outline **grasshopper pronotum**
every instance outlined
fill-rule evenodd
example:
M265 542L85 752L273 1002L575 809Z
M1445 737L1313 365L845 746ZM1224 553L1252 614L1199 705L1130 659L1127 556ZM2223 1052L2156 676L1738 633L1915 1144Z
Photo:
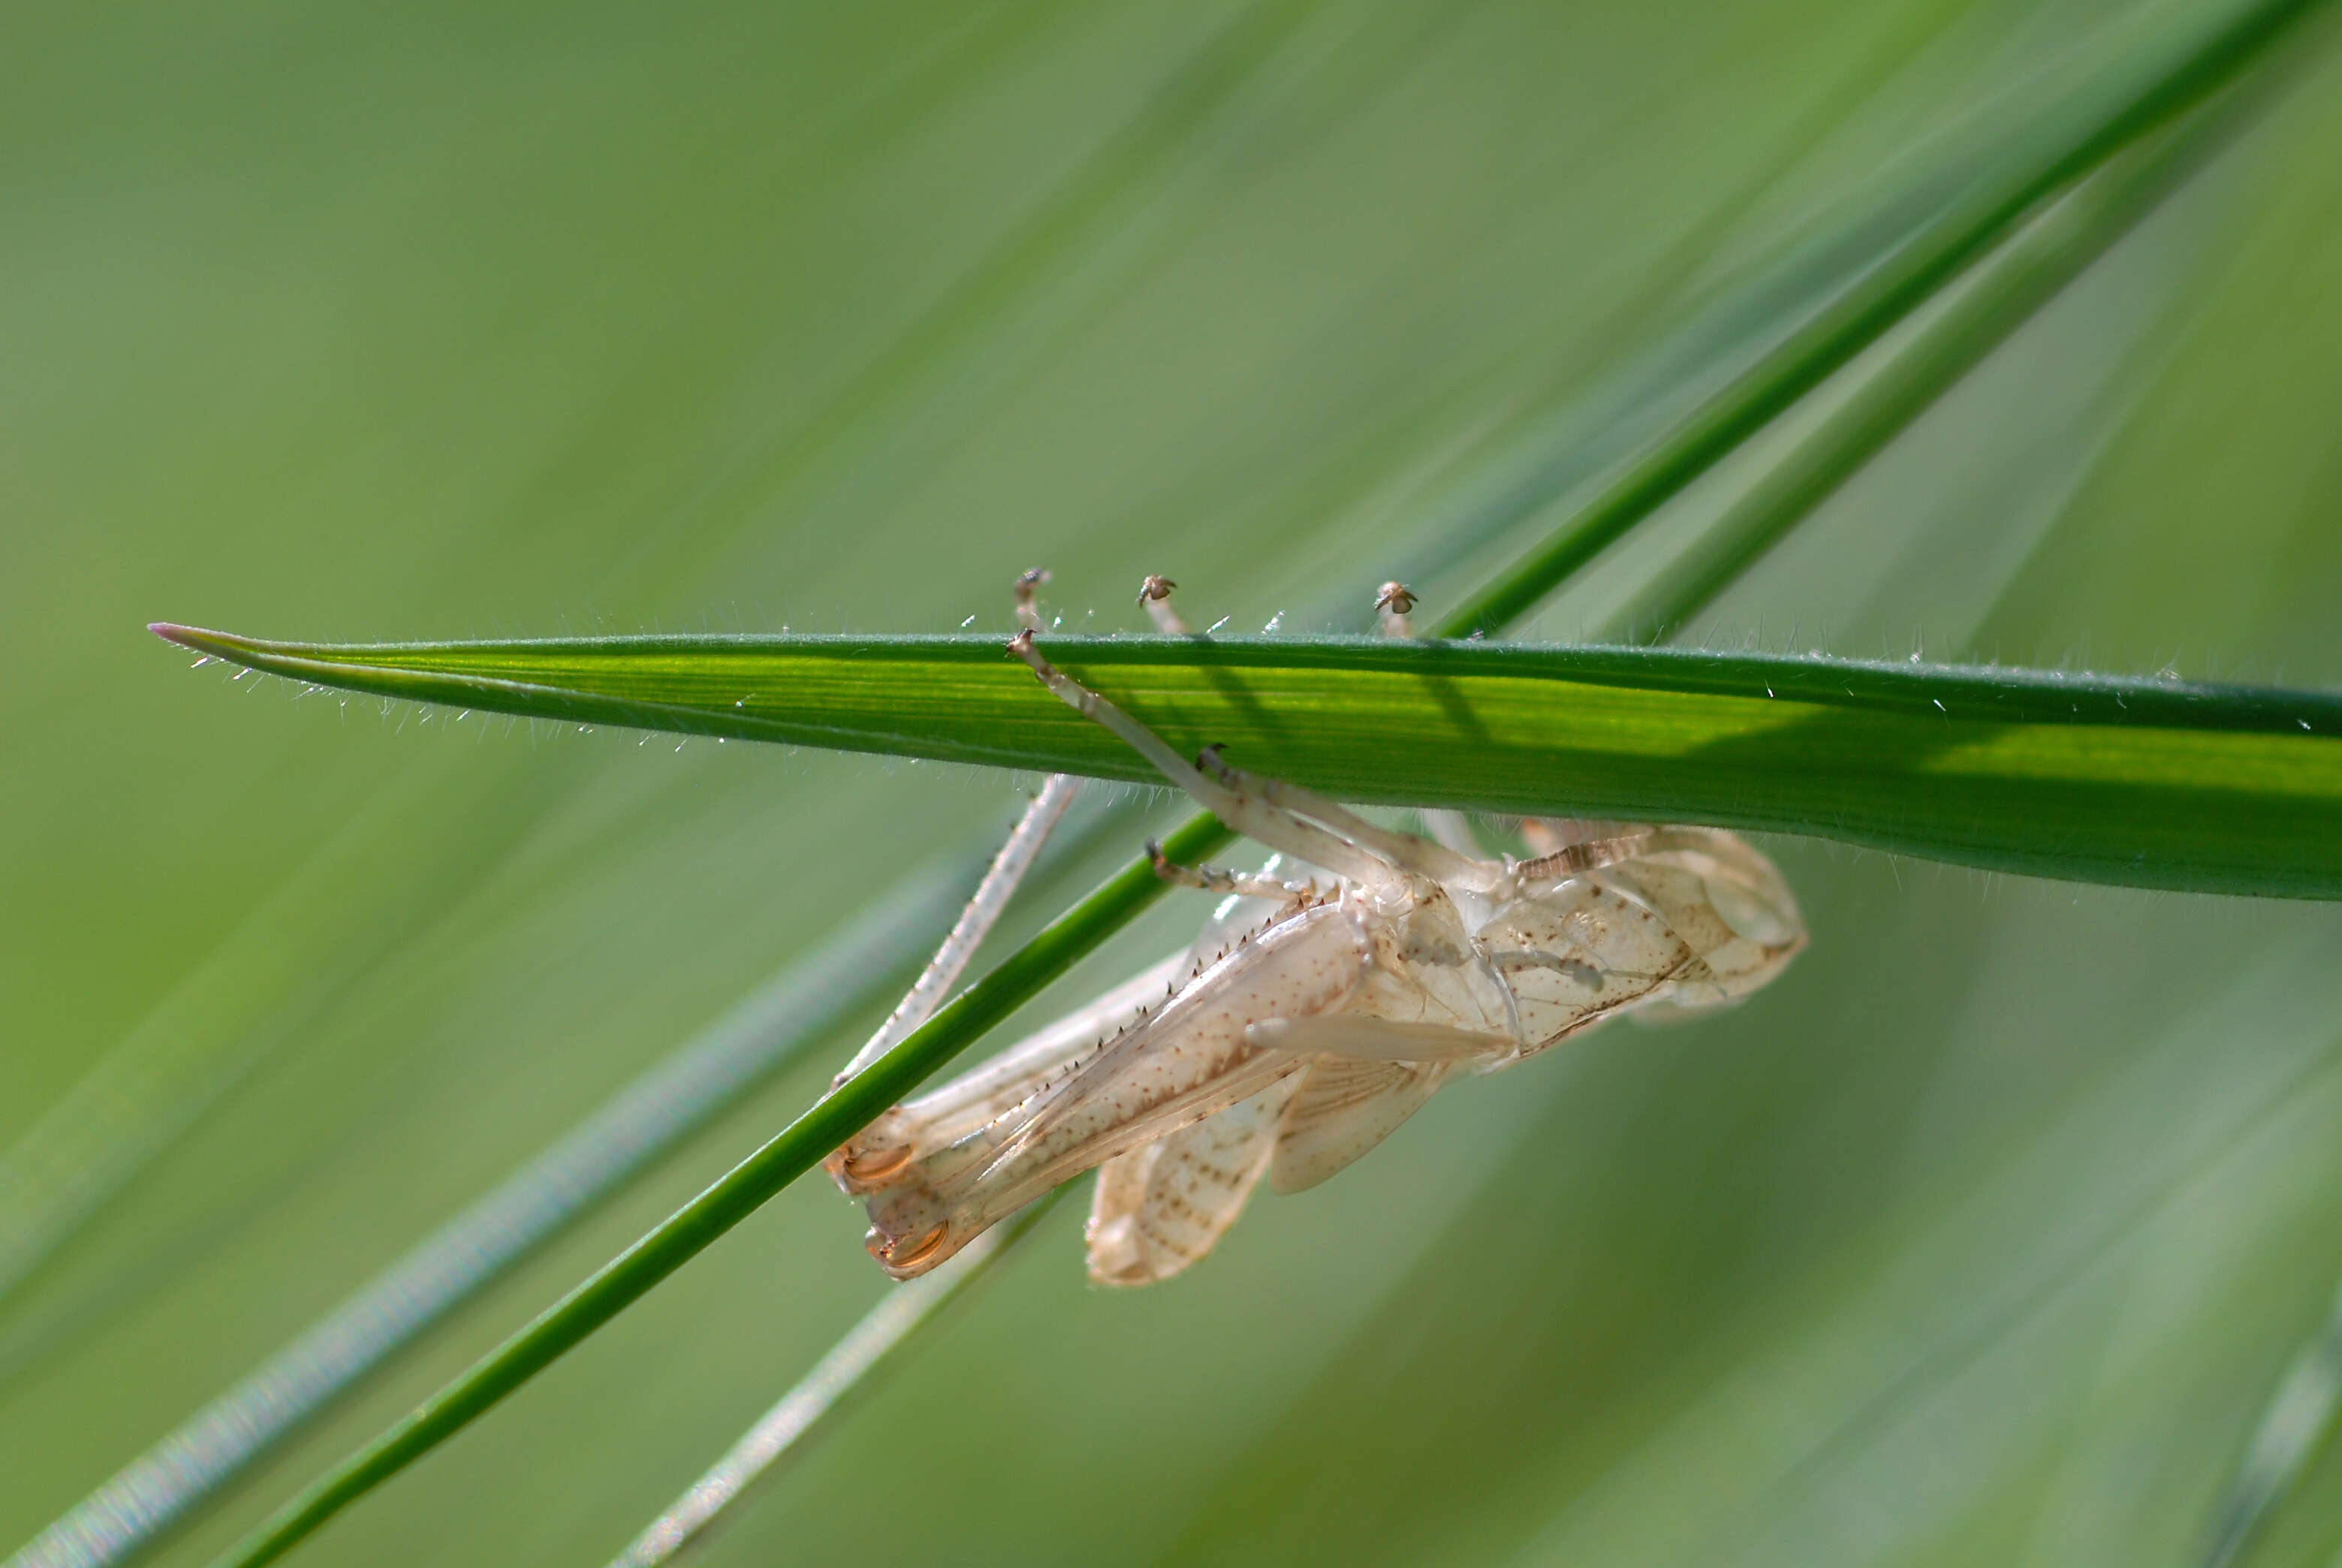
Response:
M1523 824L1535 858L1494 860L1377 825L1307 789L1237 771L1209 749L1191 764L1128 715L1054 668L1034 645L1031 616L1009 647L1056 695L1115 732L1225 823L1278 854L1260 875L1174 866L1155 852L1159 874L1227 896L1196 945L929 1093L893 1109L834 1154L827 1167L845 1191L868 1196L870 1252L896 1279L921 1274L1060 1181L1100 1167L1087 1235L1089 1274L1103 1284L1145 1284L1173 1275L1205 1255L1235 1220L1263 1174L1281 1192L1315 1185L1375 1146L1458 1071L1496 1071L1629 1010L1679 1012L1733 1003L1777 976L1807 940L1795 899L1771 862L1736 835L1716 829L1543 820ZM1376 601L1386 630L1403 636L1413 597L1395 583ZM1158 623L1178 630L1166 580L1151 577L1141 598ZM1298 880L1269 874L1286 860L1298 866Z

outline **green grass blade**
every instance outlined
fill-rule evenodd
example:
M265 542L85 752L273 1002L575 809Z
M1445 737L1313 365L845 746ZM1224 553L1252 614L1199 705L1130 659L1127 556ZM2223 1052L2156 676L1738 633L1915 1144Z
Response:
M1622 475L1573 513L1533 557L1462 606L1439 627L1444 636L1491 631L1527 612L1570 573L1584 566L1742 442L1872 344L1963 269L2007 237L2039 203L2146 134L2211 95L2315 5L2317 0L2263 0L2240 9L2154 67L2082 94L2076 113L1947 209L1901 251L1750 367L1631 463Z
M965 991L890 1052L816 1104L716 1182L371 1443L315 1483L218 1560L223 1563L256 1564L276 1560L339 1510L472 1422L685 1263L1014 1010L1159 896L1166 886L1143 860L1127 868ZM1181 859L1199 859L1223 848L1234 836L1216 821L1201 818L1174 833L1164 847Z
M1189 751L1219 743L1239 765L1358 802L1696 822L1811 834L1980 868L2145 887L2313 898L2342 898L2342 695L2108 677L1791 657L1470 642L1131 637L1050 638L1052 659ZM171 628L187 646L299 679L576 723L633 726L1152 782L1144 761L1044 692L989 637L657 638L355 648L274 643Z
M214 1399L11 1557L8 1568L95 1568L129 1560L361 1379L687 1135L878 997L947 930L974 878L951 857L912 872L819 949L796 960L610 1097L594 1113L389 1265L233 1388Z

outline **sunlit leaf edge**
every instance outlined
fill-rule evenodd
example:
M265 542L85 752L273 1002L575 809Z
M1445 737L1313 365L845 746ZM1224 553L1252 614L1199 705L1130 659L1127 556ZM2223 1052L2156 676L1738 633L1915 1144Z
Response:
M1188 749L1216 742L1243 764L1360 801L1527 813L1643 817L1810 834L1982 868L2136 886L2307 898L2342 898L2342 694L2113 676L1774 655L1442 640L1061 637L1046 642L1051 657ZM1136 755L1047 697L991 637L651 638L355 646L270 642L168 627L161 633L203 652L312 684L584 725L614 725L1153 782Z

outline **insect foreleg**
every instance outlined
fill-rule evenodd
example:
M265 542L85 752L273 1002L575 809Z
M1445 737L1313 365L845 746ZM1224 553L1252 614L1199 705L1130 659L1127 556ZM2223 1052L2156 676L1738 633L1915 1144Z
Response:
M1029 804L939 949L888 1020L833 1081L834 1088L865 1069L922 1024L950 990L1017 889L1084 781L1069 774L1052 775Z
M1108 700L1057 670L1035 647L1030 631L1021 631L1007 644L1009 652L1031 667L1043 684L1067 705L1116 734L1176 784L1233 829L1257 841L1351 879L1370 883L1386 879L1389 868L1369 852L1259 799L1237 793L1199 771L1155 734Z
M1476 891L1490 891L1503 885L1504 868L1473 853L1459 813L1425 813L1436 839L1433 840L1386 829L1325 797L1289 782L1245 773L1222 761L1214 748L1197 760L1225 786L1238 792L1256 795L1275 806L1323 824L1405 871ZM1407 617L1418 601L1411 589L1396 580L1382 584L1375 603L1384 638L1404 639L1414 635Z
M1411 638L1414 634L1408 617L1417 601L1414 593L1403 584L1394 580L1384 583L1378 590L1375 605L1383 636L1395 638Z
M1285 780L1246 772L1224 761L1216 748L1208 748L1198 759L1199 765L1232 793L1263 802L1293 816L1321 823L1397 869L1455 887L1478 892L1493 891L1504 883L1505 869L1497 863L1470 859L1429 839L1383 828L1316 792Z
M1193 635L1193 629L1171 605L1171 596L1177 585L1170 579L1158 574L1151 574L1144 579L1137 599L1159 631L1171 635Z

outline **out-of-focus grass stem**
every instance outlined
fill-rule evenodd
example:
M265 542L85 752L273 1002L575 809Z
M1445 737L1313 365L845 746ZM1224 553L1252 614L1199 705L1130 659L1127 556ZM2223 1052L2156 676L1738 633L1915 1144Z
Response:
M1814 431L1767 469L1717 521L1599 628L1597 639L1655 644L1691 620L2021 326L2150 213L2229 138L2263 95L2240 84L2228 100L2204 106L2187 120L2128 148L2042 211L2001 248L1953 286L1938 310Z
M2296 1352L2271 1393L2218 1508L2216 1524L2203 1559L2206 1568L2229 1568L2245 1562L2271 1514L2291 1492L2299 1476L2332 1431L2337 1412L2342 1412L2342 1287L2338 1287L2327 1321L2314 1336Z
M890 1290L808 1372L614 1561L610 1568L643 1568L676 1560L707 1541L725 1509L735 1506L802 1455L874 1389L935 1322L1042 1221L1066 1192L1069 1182L1038 1200L1012 1220L988 1231L932 1273Z
M469 1423L688 1261L1033 996L1158 898L1166 886L1144 859L1126 868L960 995L896 1047L816 1103L736 1167L378 1438L323 1477L219 1560L225 1564L273 1562L335 1513ZM1186 824L1165 841L1166 853L1191 862L1217 852L1235 836L1214 819Z
M391 1264L233 1388L214 1399L11 1557L7 1568L98 1568L129 1560L361 1378L757 1082L826 1037L914 961L961 901L970 879L950 859L915 870L845 925L834 940L792 963L712 1025L612 1095L596 1112Z
M1487 633L1529 611L1573 571L1590 561L1778 415L1861 353L2023 224L2040 202L2103 163L2127 145L2193 107L2232 78L2237 69L2314 6L2317 0L2266 0L2240 8L2175 59L2162 61L2116 94L2107 112L2076 136L2047 135L1947 209L1919 236L1631 461L1617 477L1570 514L1535 553L1440 623L1440 636Z

